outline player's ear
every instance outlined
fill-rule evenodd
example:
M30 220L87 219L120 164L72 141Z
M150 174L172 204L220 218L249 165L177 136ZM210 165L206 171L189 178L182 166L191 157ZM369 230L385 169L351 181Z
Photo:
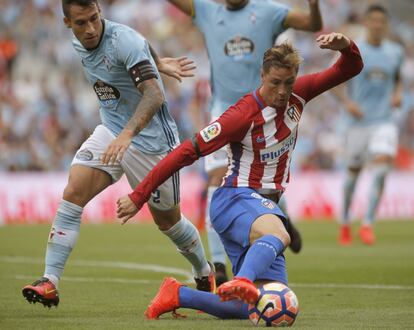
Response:
M63 21L67 28L71 28L70 19L65 16L63 17Z
M264 71L262 67L260 74L262 83L263 83L264 79Z

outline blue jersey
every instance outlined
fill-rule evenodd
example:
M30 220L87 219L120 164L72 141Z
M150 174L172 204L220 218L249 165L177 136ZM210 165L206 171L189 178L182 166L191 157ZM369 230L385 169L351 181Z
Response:
M142 97L128 71L134 66L142 61L149 60L157 74L160 87L164 93L163 86L155 63L151 55L147 41L136 31L124 25L104 20L104 28L101 40L97 48L89 51L84 48L75 36L73 40L74 47L81 57L83 66L87 79L93 86L100 104L100 116L103 124L117 137L135 112ZM141 151L152 154L160 154L170 150L179 142L176 125L169 112L165 102L161 108L146 127L132 139L132 144Z
M288 7L283 6L272 1L250 1L244 8L237 10L230 10L222 5L210 0L194 0L195 16L193 20L204 36L211 66L212 98L210 108L213 117L218 117L231 105L235 103L243 96L261 86L260 71L264 52L274 45L276 37L285 30L283 23L289 11Z
M396 77L399 73L403 58L403 50L401 46L391 41L384 41L377 47L369 44L365 41L357 42L364 62L364 67L361 73L352 79L348 85L350 98L359 105L364 117L357 120L348 113L346 115L348 124L365 125L371 125L383 121L391 120L392 114L392 108L391 104L392 96L395 86L395 81Z

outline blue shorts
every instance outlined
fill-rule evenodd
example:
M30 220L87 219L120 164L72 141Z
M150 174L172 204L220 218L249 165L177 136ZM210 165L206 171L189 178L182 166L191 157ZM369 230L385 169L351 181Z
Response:
M285 221L285 216L276 203L262 196L252 189L247 188L220 187L215 192L212 197L210 209L210 214L211 222L214 228L219 235L231 262L233 274L237 274L240 269L250 245L249 239L251 227L254 221L259 217L266 214L273 214ZM281 282L287 284L287 275L284 255L280 254L276 259L269 269L259 280L268 280Z

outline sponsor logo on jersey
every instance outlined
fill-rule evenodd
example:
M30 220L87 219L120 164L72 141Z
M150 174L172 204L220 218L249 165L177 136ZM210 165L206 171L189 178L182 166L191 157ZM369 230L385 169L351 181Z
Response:
M221 131L221 126L219 122L215 122L213 123L202 130L201 129L200 134L205 143L210 141L219 135Z
M252 193L251 196L258 199L262 199L263 198L260 194L256 193Z
M283 154L289 150L294 145L296 138L294 131L288 138L279 143L274 146L264 149L260 150L260 158L261 162L266 162L274 160L278 158Z
M266 140L264 136L259 136L256 138L256 142L259 143L265 142L265 140Z
M287 111L287 114L291 120L295 122L299 122L301 115L299 110L296 105L293 105L289 107Z
M230 57L237 58L252 54L254 50L254 45L253 41L245 37L242 37L238 36L234 38L229 40L225 43L224 50L225 54Z
M76 155L76 159L83 161L91 161L93 159L93 155L91 151L87 149L83 149L79 151L78 151Z
M262 199L261 203L262 203L263 206L269 209L273 210L275 207L276 206L274 202L270 200L266 199Z
M100 80L97 80L93 87L103 107L116 105L119 100L120 96L120 93L115 87L108 84Z
M367 74L367 79L373 81L385 81L388 79L388 75L385 71L380 68L374 67L367 71L366 76Z

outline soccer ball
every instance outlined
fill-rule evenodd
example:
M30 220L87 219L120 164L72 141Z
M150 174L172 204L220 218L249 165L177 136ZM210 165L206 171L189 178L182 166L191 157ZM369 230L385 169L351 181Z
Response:
M299 310L298 300L294 292L290 288L283 284L275 282L263 285L260 289L260 295L256 305L249 304L248 310L249 312L249 318L255 326L263 325L267 327L291 326L294 322Z

